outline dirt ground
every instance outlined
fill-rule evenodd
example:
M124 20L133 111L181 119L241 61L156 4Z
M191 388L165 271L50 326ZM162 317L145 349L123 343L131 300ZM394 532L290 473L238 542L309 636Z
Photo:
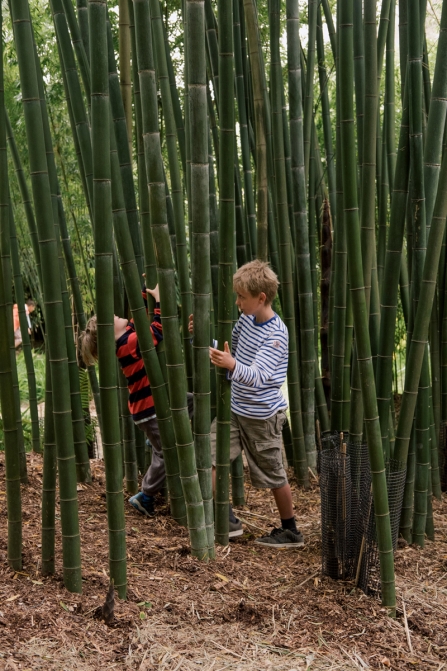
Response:
M28 455L29 486L23 487L23 571L14 573L6 565L6 516L4 457L0 454L0 670L88 671L100 668L145 671L220 671L334 669L447 669L447 498L434 504L436 543L427 542L426 548L400 547L396 557L398 615L395 620L388 618L377 600L353 589L352 585L320 577L320 552L319 491L316 483L306 492L297 489L292 478L297 517L307 543L303 549L291 551L262 549L251 541L277 521L269 495L246 486L247 505L239 514L245 523L246 535L225 548L218 548L216 560L205 565L189 555L187 531L173 524L164 505L155 519L145 519L126 504L128 555L128 601L116 600L114 621L108 626L94 615L104 601L108 589L107 528L102 461L93 461L94 483L78 487L82 545L83 595L70 594L62 585L60 543L58 538L56 575L43 578L40 572L40 495L42 480L42 459L36 455ZM408 634L403 615L403 603L407 614Z

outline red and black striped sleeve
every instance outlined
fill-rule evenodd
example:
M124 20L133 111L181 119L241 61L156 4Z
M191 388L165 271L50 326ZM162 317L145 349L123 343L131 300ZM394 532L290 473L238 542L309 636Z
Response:
M161 320L161 316L160 303L156 303L154 310L154 319L151 325L151 332L154 344L156 347L163 339L162 324Z

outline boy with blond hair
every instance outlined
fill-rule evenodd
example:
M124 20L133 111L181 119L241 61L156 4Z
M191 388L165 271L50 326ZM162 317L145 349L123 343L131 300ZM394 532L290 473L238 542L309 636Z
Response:
M297 528L293 510L292 494L282 462L282 428L286 418L287 403L280 390L286 378L288 362L288 334L287 327L271 307L279 285L277 276L265 262L256 260L242 266L233 276L233 287L237 296L236 303L241 314L233 330L231 351L226 341L223 352L211 346L210 357L212 363L228 370L228 377L231 381L231 402L230 457L231 462L244 450L248 465L252 485L259 489L270 489L275 500L282 524L266 536L257 539L255 543L263 546L281 548L296 548L304 545L303 536ZM213 460L213 479L215 480L216 432L216 420L211 428L211 445Z

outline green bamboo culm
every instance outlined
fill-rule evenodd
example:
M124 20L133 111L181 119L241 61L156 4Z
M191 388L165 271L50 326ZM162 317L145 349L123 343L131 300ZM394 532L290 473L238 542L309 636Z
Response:
M121 425L121 431L123 451L123 458L124 472L126 483L126 490L128 494L133 495L139 491L138 482L138 468L135 437L135 426L129 411L128 402L129 395L127 381L120 367L117 372L119 384L119 398Z
M34 49L43 127L54 221L58 250L65 329L66 343L69 368L73 434L76 462L77 478L79 482L91 482L90 464L86 440L84 415L81 399L79 373L73 334L71 308L66 279L66 271L71 280L71 286L73 298L82 327L85 321L81 294L72 252L68 239L68 234L65 217L58 181L48 115L44 92L42 72L36 48ZM62 227L64 233L65 245L62 245L60 231Z
M151 22L155 53L157 77L161 94L164 119L166 127L166 141L168 152L170 183L176 241L177 270L181 302L181 318L184 356L188 380L188 386L191 390L192 364L192 356L188 322L191 311L191 289L189 275L183 194L183 190L177 144L177 132L175 116L173 95L169 79L162 20L160 4L159 0L151 0Z
M219 35L219 118L220 124L219 147L219 264L218 287L218 347L222 351L226 342L231 347L231 340L233 305L233 289L232 276L234 271L235 225L234 143L234 118L233 27L233 3L219 0L218 7ZM229 496L230 450L231 388L226 373L226 369L217 368L217 395L216 474L215 506L216 510L216 541L222 545L228 545L229 518L228 514Z
M257 240L256 244L257 258L264 261L268 261L268 191L267 168L267 146L266 142L265 107L262 72L262 66L258 44L258 37L259 33L256 4L256 0L243 0L250 59L251 73L251 81L253 89L253 102L255 126L256 152L257 216Z
M95 243L95 277L97 297L97 316L99 376L103 432L103 448L105 465L107 512L109 535L109 564L110 576L120 597L125 599L127 590L125 525L124 512L122 455L120 437L116 366L111 364L115 359L114 317L112 285L113 281L113 249L109 118L109 90L107 54L107 31L106 20L107 6L105 1L89 0L90 57L91 61L91 92L93 175L93 200Z
M29 192L24 172L17 147L10 122L7 112L6 110L6 130L8 143L12 158L17 180L22 197L23 205L28 225L30 238L38 276L37 280L40 291L42 284L42 274L40 260L40 252L37 232L32 205L32 201Z
M36 379L32 354L30 339L28 332L28 324L24 307L25 301L23 286L23 282L20 265L17 235L14 218L12 210L12 205L10 202L9 212L11 255L11 259L13 274L15 295L19 313L20 327L22 338L22 346L25 362L27 374L27 378L29 407L31 422L31 435L33 452L38 453L42 452L40 440L39 422L37 402L37 396Z
M90 63L90 56L89 33L88 4L87 0L76 0L76 4L78 20L81 36L87 60L88 63Z
M308 0L308 42L307 67L303 113L304 158L306 181L309 175L309 164L311 148L312 125L313 119L313 101L314 79L315 55L317 20L317 16L319 5L317 0Z
M387 460L390 456L389 439L389 410L392 394L392 375L395 325L398 301L399 275L403 259L402 252L410 164L408 90L404 97L393 192L391 202L391 210L383 279L381 290L381 318L379 342L379 354L376 373L378 404L384 453Z
M231 464L231 481L232 501L232 505L236 507L243 506L245 505L244 478L244 469L242 455L241 453Z
M303 434L303 424L301 402L301 391L299 361L296 342L295 317L293 287L291 245L289 227L286 178L284 154L284 136L282 122L282 83L281 66L279 50L279 5L275 0L271 0L269 16L270 24L271 62L271 85L274 171L276 175L276 196L279 228L278 232L281 269L282 304L284 313L284 320L288 328L289 336L288 385L292 433L294 445L294 464L298 481L303 486L308 486L308 458L312 467L311 449L306 459L306 444L300 439ZM311 378L313 383L314 377L313 331L311 337ZM311 307L312 321L313 325L313 307Z
M240 4L239 0L233 0L234 43L235 61L235 71L236 91L238 111L238 118L240 129L240 136L244 182L244 188L245 204L253 258L256 258L256 215L252 173L250 150L248 115L246 104L246 89L248 85L244 78L244 72L242 52L241 20L240 11Z
M118 156L121 173L122 187L128 223L131 233L131 237L135 253L135 257L140 274L144 273L144 262L140 226L133 175L132 161L128 136L126 118L116 65L112 33L109 20L107 20L108 54L109 84L109 95Z
M40 249L42 272L45 318L52 326L47 335L51 366L52 388L58 390L53 399L54 406L55 428L59 472L64 584L70 591L81 592L82 587L81 576L80 543L77 500L75 458L71 417L70 388L60 281L57 244L54 226L38 86L32 31L27 0L13 0L11 4L14 32L20 76L29 153L30 170Z
M297 477L300 481L304 476L304 469L316 467L315 434L315 365L313 295L311 275L309 241L309 232L306 201L306 191L302 105L302 92L299 33L299 9L297 0L286 0L289 98L290 130L293 186L293 220L289 224L295 228L296 245L295 249L300 321L301 390L302 396L302 418L307 464L300 457L294 464L301 464ZM279 54L277 66L280 67Z
M86 111L74 55L64 11L61 0L52 0L51 5L60 58L61 68L64 72L63 78L66 83L66 94L69 99L68 107L71 111L75 125L75 134L80 153L80 170L84 177L86 190L85 195L88 207L93 221L92 211L93 195L92 170L92 154L89 119Z
M116 148L115 134L111 130L110 134L111 150L113 225L117 248L119 253L122 275L132 317L135 325L140 351L151 385L159 425L165 464L167 485L170 495L171 514L174 520L181 525L186 525L186 510L179 475L179 466L165 379L161 368L159 355L163 342L155 349L150 329L148 329L146 312L140 289L140 276L136 261L130 232L127 221L120 169ZM150 285L156 286L156 271ZM147 232L143 231L144 237L148 237ZM153 241L149 230L151 246ZM138 429L137 437L142 432Z
M210 435L211 410L210 405L210 365L209 361L211 289L210 244L208 135L204 1L186 3L188 37L187 44L195 46L187 49L186 56L188 62L189 112L191 147L191 187L189 207L191 211L191 240L193 307L194 321L193 368L194 411L194 440L197 468L203 501L208 542L208 554L210 559L214 557L214 521ZM161 42L160 49L164 55L164 46Z
M396 603L395 595L394 562L388 501L386 476L378 416L374 377L369 338L360 243L360 234L356 182L356 166L353 103L353 11L352 0L344 0L338 4L337 11L340 16L339 40L340 50L340 113L341 129L344 213L346 223L349 270L354 324L367 438L372 477L372 485L380 563L382 602L391 615L395 615Z
M132 99L131 76L131 49L130 26L129 9L127 0L119 0L119 54L120 76L120 86L125 114L129 145L129 154L132 158Z
M428 331L433 301L435 292L437 272L445 228L447 212L447 155L443 156L439 178L439 183L429 235L418 304L413 327L412 339L406 364L405 386L397 430L394 457L405 464L407 462L412 423L415 410L418 389L428 335Z
M83 83L88 106L90 111L90 99L91 95L90 76L89 64L81 33L79 24L74 9L73 5L71 0L62 0L62 2L71 36L72 41Z
M410 191L410 207L413 238L412 285L412 308L407 338L410 339L414 317L417 311L426 251L426 233L427 235L423 159L423 131L422 106L416 102L422 100L422 43L421 24L424 20L419 4L408 2L408 67L407 71L409 90L410 116L410 146L411 168ZM428 351L425 351L419 384L415 418L416 446L416 462L414 496L413 539L419 546L424 546L427 503L428 467L430 459L429 444L429 390Z
M9 347L15 404L16 408L15 415L16 416L18 444L20 467L20 475L22 484L27 484L27 467L22 418L19 383L16 359L16 354L14 333L13 326L13 301L12 288L13 282L10 249L9 204L7 195L5 205L5 220L2 227L0 242L0 252L2 264L2 268L8 326L5 332L6 337ZM5 136L5 144L0 148L6 155L6 133ZM23 303L19 308L24 309ZM7 172L5 181L7 182ZM28 327L26 324L26 332Z
M150 224L149 199L142 133L142 121L141 100L139 84L138 67L136 52L134 13L133 0L128 0L129 6L130 28L133 55L132 62L134 105L135 113L135 127L137 156L139 209L140 221L143 245L146 281L147 286L154 287L157 283L157 277L155 255Z
M150 201L151 224L157 259L157 266L160 289L161 309L164 338L166 345L166 357L171 409L178 454L180 474L186 506L192 554L202 559L208 559L208 544L203 503L197 471L192 433L186 403L187 382L182 355L180 333L177 313L174 268L168 229L166 203L166 192L158 120L158 106L151 32L149 4L148 0L134 0L134 6L137 52L142 108L142 127Z
M48 350L45 354L45 412L42 489L42 528L41 532L42 550L41 554L42 560L42 575L52 575L55 571L55 511L57 480L57 456L53 408L53 400L50 361Z
M12 373L12 364L9 346L9 339L5 337L11 327L7 315L8 306L6 298L8 289L5 285L3 246L10 234L9 213L8 167L6 145L6 130L4 96L3 59L3 44L0 48L1 57L0 61L0 251L0 332L4 335L0 340L0 404L3 427L5 458L8 532L7 549L8 565L15 570L22 570L22 528L20 470L18 435ZM0 6L0 28L3 24L3 14Z

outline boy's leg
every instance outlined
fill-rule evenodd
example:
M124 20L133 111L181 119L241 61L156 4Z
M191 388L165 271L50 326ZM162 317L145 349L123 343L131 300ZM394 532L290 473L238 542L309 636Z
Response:
M256 540L255 542L264 545L272 545L276 547L299 547L303 545L303 539L301 533L297 530L293 510L292 494L282 460L282 435L281 431L286 417L284 412L280 411L274 416L268 419L248 418L241 416L236 416L239 425L242 445L245 452L249 468L252 485L259 489L270 489L274 497L281 520L281 528L273 530L270 535Z
M152 448L152 461L146 473L143 478L141 489L148 496L153 496L162 489L165 481L166 475L165 467L160 436L157 418L153 418L136 426L142 429L150 441Z
M271 490L275 500L281 519L282 520L286 520L294 517L292 495L291 490L289 482L282 487L275 489Z
M147 516L152 516L155 514L154 495L163 488L165 480L165 468L158 425L157 418L155 417L136 426L145 433L151 444L152 450L152 458L151 463L146 473L143 478L141 492L130 498L129 503L141 513Z

